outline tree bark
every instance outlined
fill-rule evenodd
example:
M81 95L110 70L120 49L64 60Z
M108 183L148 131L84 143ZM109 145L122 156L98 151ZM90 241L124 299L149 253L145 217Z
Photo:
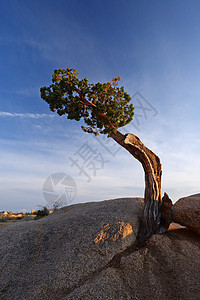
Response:
M110 135L119 145L123 147L133 155L136 159L140 161L144 170L145 174L145 195L144 193L145 204L141 221L140 229L138 235L138 244L144 245L148 241L152 234L159 233L164 233L168 228L171 221L171 209L172 203L166 192L162 200L161 197L161 183L162 169L159 157L155 154L142 143L138 137L133 134L128 134L124 135L116 130L114 126L109 119L104 113L100 113L99 116L102 120L100 121L105 125L107 125L115 131ZM83 95L80 95L82 104L93 109L97 106L86 99Z
M110 135L117 143L123 147L133 155L136 159L140 161L144 170L145 176L145 192L144 194L145 204L142 217L141 222L140 230L138 236L138 243L144 245L149 239L153 234L160 233L164 233L168 228L171 221L170 217L171 215L171 207L172 203L167 194L163 197L163 202L161 196L161 184L162 168L159 157L155 154L142 143L138 137L133 134L128 134L124 135L118 131Z

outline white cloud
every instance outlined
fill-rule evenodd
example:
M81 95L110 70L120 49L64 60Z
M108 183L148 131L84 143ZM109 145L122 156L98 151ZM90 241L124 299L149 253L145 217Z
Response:
M25 118L23 117L29 118L33 118L35 119L47 117L48 118L54 118L57 116L49 114L48 114L28 113L16 113L4 112L0 112L0 117L16 117Z

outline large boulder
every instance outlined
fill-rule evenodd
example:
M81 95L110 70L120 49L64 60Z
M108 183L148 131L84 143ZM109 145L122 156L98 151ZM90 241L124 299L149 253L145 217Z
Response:
M49 216L39 220L6 225L0 229L0 259L1 263L0 284L0 296L4 299L60 299L81 285L84 280L93 276L105 268L115 255L119 254L135 243L136 238L140 223L140 219L144 204L142 198L125 198L119 199L68 206L61 209Z
M173 221L189 228L199 234L200 234L200 194L195 194L197 195L193 195L179 199L173 206L172 209L172 217Z
M1 257L0 294L1 299L25 300L33 299L44 300L48 299L83 300L125 300L129 299L148 300L200 300L200 286L199 282L200 274L200 236L183 227L174 225L166 234L153 236L145 247L139 248L134 244L139 225L139 221L143 206L143 199L136 199L119 199L94 203L80 204L64 208L49 216L37 221L22 222L3 226L0 230L0 253Z

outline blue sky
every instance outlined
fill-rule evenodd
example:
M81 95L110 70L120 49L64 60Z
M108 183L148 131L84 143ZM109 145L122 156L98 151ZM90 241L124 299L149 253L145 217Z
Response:
M37 209L39 205L46 205L42 192L44 183L51 174L62 173L72 177L77 184L77 194L72 203L95 201L127 196L143 196L144 188L144 177L142 166L123 149L113 148L113 141L108 142L101 137L97 139L81 131L79 123L57 116L49 111L48 106L40 97L40 87L50 84L54 69L69 67L78 69L80 78L87 77L90 82L107 82L120 75L121 83L132 96L136 116L126 130L139 136L145 144L160 156L163 167L163 177L162 190L167 192L174 202L181 197L199 192L200 174L199 134L200 88L200 20L199 16L200 2L195 0L189 1L137 1L65 0L50 1L9 0L0 2L0 68L1 72L0 107L0 210L11 210L15 211ZM81 161L80 152L86 146L94 154L91 163ZM76 164L72 166L72 159L79 161L79 167L83 167L82 174ZM146 109L146 116L141 108L141 103Z

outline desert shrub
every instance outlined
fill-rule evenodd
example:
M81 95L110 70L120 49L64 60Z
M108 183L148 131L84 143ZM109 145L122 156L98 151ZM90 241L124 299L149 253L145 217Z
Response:
M1 220L0 218L0 222L7 222L8 220L8 218L2 218Z
M35 220L36 218L36 220L46 216L49 215L49 211L47 207L45 206L44 205L43 209L37 211L36 214Z

